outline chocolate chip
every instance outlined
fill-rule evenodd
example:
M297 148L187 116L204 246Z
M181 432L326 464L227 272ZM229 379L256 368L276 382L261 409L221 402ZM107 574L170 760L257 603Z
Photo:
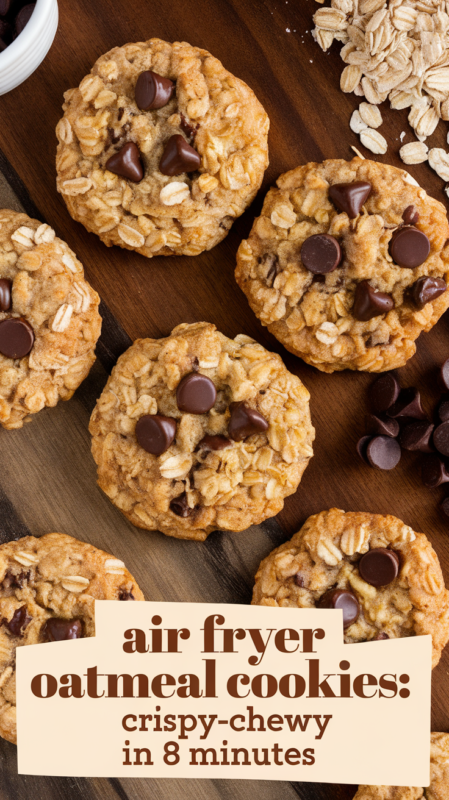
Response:
M170 510L175 514L180 517L187 518L192 514L194 509L190 508L188 504L187 494L184 492L170 502Z
M6 47L6 43L10 43L12 39L12 28L10 24L6 21L0 18L0 38L4 41Z
M393 373L386 373L377 378L370 388L370 399L372 410L378 414L386 411L394 404L398 397L401 389L398 379Z
M140 182L144 176L144 171L139 150L137 146L134 142L128 142L115 154L108 159L105 165L105 169L113 173L132 181L136 183Z
M358 565L360 575L365 582L376 587L381 587L390 584L397 576L399 572L399 557L395 551L380 547L381 548L373 548L363 555Z
M269 426L267 420L256 410L246 405L242 402L238 402L230 404L231 417L228 426L228 433L231 439L235 441L241 441L250 435L261 433L267 430Z
M449 475L444 464L437 454L431 454L422 459L422 481L425 486L429 488L435 488L444 483L449 482Z
M300 255L303 265L311 272L315 274L326 274L331 272L337 268L341 260L342 256L340 245L334 237L327 234L317 234L307 238L301 246Z
M127 590L124 586L119 589L119 598L118 596L119 601L134 601L135 599L134 594L133 596L132 591Z
M441 385L444 389L449 390L449 359L447 359L440 367L439 377L439 381Z
M150 70L141 72L137 80L135 88L135 100L139 109L147 111L159 109L165 106L170 100L174 92L175 86L172 81Z
M201 450L206 452L215 451L219 451L228 447L232 445L232 443L227 437L220 435L210 435L206 434L197 446L196 450Z
M182 130L186 135L186 136L192 140L194 139L198 130L200 126L199 123L195 125L190 124L182 113L180 115L181 119L180 126Z
M7 279L0 279L0 311L3 312L10 310L12 298L11 297L12 281Z
M394 438L398 436L400 428L397 420L391 419L384 415L377 416L373 414L366 415L366 430L372 435L379 435L388 436Z
M414 205L407 206L402 215L402 219L406 225L416 225L418 222L420 217L419 213Z
M449 497L447 497L442 501L441 506L441 508L446 515L449 516Z
M449 456L449 422L444 422L439 425L435 430L433 436L433 441L434 445L440 454L444 456Z
M17 36L22 32L28 23L34 11L35 7L35 3L23 6L18 13L15 20L15 32Z
M426 415L423 410L421 404L420 392L415 387L410 387L401 391L399 396L395 403L387 410L387 415L393 418L404 419L402 418L422 419L426 419Z
M303 588L304 588L305 584L304 578L300 572L299 572L295 574L294 579L295 582L298 587Z
M390 470L396 467L400 460L401 456L401 450L400 446L396 440L386 436L376 436L371 439L366 448L366 454L369 464L373 467L382 470Z
M161 415L145 415L138 420L135 431L137 440L139 444L143 449L152 454L157 456L162 454L168 449L174 440L177 428L177 424L175 419Z
M68 620L54 617L50 617L44 624L41 630L41 634L43 641L51 642L77 639L82 638L83 632L83 625L81 620L77 619Z
M417 308L422 309L427 303L431 302L443 294L448 289L445 280L439 278L421 277L411 286L411 294L413 301Z
M15 611L10 621L5 623L5 625L13 636L23 637L23 632L28 625L31 621L32 617L28 615L27 606L23 605Z
M198 169L201 164L201 157L185 140L181 134L175 134L169 138L159 164L159 169L162 174L169 176L175 176L185 172L192 172Z
M441 422L449 422L449 399L445 398L447 399L442 399L438 407L438 415Z
M178 385L176 392L176 396L178 408L182 411L193 414L203 414L208 412L214 406L217 395L215 386L212 380L206 376L196 372L192 372L184 376Z
M22 571L18 574L14 574L11 570L7 570L2 581L0 585L0 589L4 591L9 589L22 588L24 584L29 580L30 575L30 571L26 572Z
M0 0L0 16L6 16L10 9L11 4L11 0Z
M352 313L356 320L361 321L366 321L389 312L394 306L393 300L388 294L375 290L366 279L359 283L356 288Z
M389 640L389 635L384 632L380 632L374 637L373 641Z
M23 318L10 318L0 322L0 353L8 358L17 359L25 357L32 349L34 342L34 332L32 326Z
M430 252L430 243L428 237L420 230L412 226L397 229L393 234L389 246L389 251L393 261L401 267L410 269L414 269L424 263Z
M347 213L350 219L357 217L363 205L370 195L372 191L372 186L369 182L357 181L358 182L336 184L332 185L329 190L329 196L332 201L339 211Z
M357 443L356 447L358 454L363 461L367 464L369 464L368 458L366 453L367 447L373 436L367 435L369 436L364 436L359 439Z
M399 439L400 444L402 448L411 451L417 451L427 453L433 452L429 443L434 429L434 425L426 420L416 420L406 425L402 430Z
M360 614L360 606L357 598L351 591L334 589L325 593L318 602L318 608L331 608L342 609L343 613L343 625L345 629L357 621Z

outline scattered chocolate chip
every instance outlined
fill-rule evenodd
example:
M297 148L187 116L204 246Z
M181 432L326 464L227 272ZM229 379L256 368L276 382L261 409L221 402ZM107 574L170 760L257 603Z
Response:
M139 444L143 449L152 454L158 456L165 452L170 446L174 440L176 434L177 426L176 420L162 415L144 415L137 422L135 431L137 440Z
M32 349L34 342L34 332L32 326L23 318L10 318L0 322L0 353L8 358L16 359L25 357Z
M232 443L227 437L220 435L210 435L206 434L197 446L196 450L201 450L206 452L215 451L219 451L228 447L232 445Z
M389 584L397 577L399 570L399 556L392 550L380 547L381 548L373 548L363 555L358 564L359 572L363 580L372 586L379 587L385 586Z
M193 513L193 509L189 507L188 502L186 491L170 502L170 510L175 514L180 517L187 518Z
M389 640L389 635L384 632L380 632L374 637L373 641Z
M429 443L434 429L434 425L426 420L416 420L406 425L402 430L399 438L399 442L402 448L411 451L417 451L427 453L432 452L432 448Z
M444 483L449 482L449 475L444 464L437 454L431 454L422 459L422 481L425 486L429 488L435 488Z
M411 294L413 301L417 308L421 309L424 308L427 303L431 302L443 294L448 289L445 280L439 278L421 277L411 286Z
M412 226L399 228L393 233L389 246L389 251L393 261L401 267L410 269L414 269L424 263L430 252L430 243L428 237L420 230Z
M357 621L360 614L360 606L357 598L351 591L334 589L325 593L318 602L318 608L331 608L342 609L343 613L343 625L345 629Z
M135 100L139 109L146 111L159 109L167 105L173 95L175 87L174 83L170 79L166 78L150 70L141 72L137 80L135 90Z
M144 176L144 171L139 150L137 146L134 142L128 142L116 153L109 158L105 165L105 169L113 173L132 181L136 183L140 182Z
M26 604L15 610L10 622L3 622L12 635L16 636L21 637L23 636L23 632L31 621L32 617L28 615Z
M41 634L43 641L51 642L76 639L82 638L83 632L83 628L82 621L78 619L74 619L70 620L53 617L50 617L44 624L41 630Z
M438 416L441 422L449 422L449 399L445 398L447 399L442 399L438 407Z
M230 404L231 417L228 426L228 433L231 439L235 441L241 441L250 435L261 433L267 430L269 426L267 420L256 410L249 407L242 402L238 402Z
M384 415L377 416L373 414L366 415L366 429L370 435L379 435L388 436L395 439L398 436L400 428L397 421Z
M439 377L439 381L441 385L445 390L449 390L449 359L445 360L440 368Z
M181 120L180 126L182 130L186 135L186 136L192 140L194 139L199 128L199 123L195 125L190 124L182 113L180 114Z
M369 463L366 452L368 445L372 438L372 436L368 435L360 438L357 443L356 448L359 456L365 463L369 465Z
M435 430L433 436L433 443L436 448L441 455L448 457L449 455L449 422L442 422Z
M401 457L401 450L400 446L396 440L386 436L376 436L371 439L366 448L366 456L370 465L375 468L382 470L390 470L397 466Z
M402 215L402 219L406 225L416 225L418 222L420 217L419 213L414 205L407 206Z
M298 587L303 588L305 584L304 579L301 573L299 572L295 574L294 579L295 582Z
M370 195L372 191L372 186L369 182L357 181L358 182L336 184L332 185L329 190L329 196L332 201L338 210L346 213L350 219L357 217L363 205Z
M386 411L394 404L398 397L401 389L398 379L393 373L386 373L377 378L370 388L370 396L371 406L374 412L378 414Z
M214 406L217 395L215 386L212 380L206 376L196 372L192 372L184 376L178 385L176 392L176 396L178 408L182 411L193 414L203 414L208 412Z
M417 419L426 419L426 415L423 410L421 404L420 392L415 387L410 387L401 391L399 396L395 403L387 410L387 416L398 419L408 418Z
M340 263L342 256L341 248L337 240L333 236L326 234L318 234L308 237L301 246L300 255L303 265L311 272L315 274L326 274L331 272L337 268Z
M387 313L394 308L394 301L388 294L375 290L366 279L359 283L356 288L352 313L356 320L361 321L367 321L375 317Z
M15 32L16 36L20 35L28 23L34 11L35 7L35 3L23 6L18 13L15 20Z
M198 169L201 164L201 158L197 151L192 148L180 134L175 134L169 138L159 164L159 169L162 174L169 176L175 176L185 172L192 172Z
M12 298L11 297L12 281L8 279L0 279L0 311L3 312L10 310Z
M449 516L449 497L447 497L442 501L441 506L441 508L446 515Z
M132 591L127 590L124 586L119 589L119 598L118 596L119 601L134 601L135 599L134 594L133 596Z

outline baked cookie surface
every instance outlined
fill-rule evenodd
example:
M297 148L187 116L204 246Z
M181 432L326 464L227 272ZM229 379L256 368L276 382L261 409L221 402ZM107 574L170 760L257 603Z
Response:
M278 513L286 497L295 491L311 456L314 434L309 411L309 393L298 378L289 373L278 355L269 352L249 337L241 335L232 340L219 333L211 323L178 325L166 339L138 339L119 359L91 417L92 451L98 467L98 485L134 525L180 538L203 540L215 529L240 531Z
M64 115L58 124L57 185L73 218L98 235L107 246L116 245L139 252L144 256L181 254L195 255L214 246L225 237L235 218L240 216L255 196L268 163L267 137L269 124L268 116L252 91L245 83L232 75L208 52L184 42L168 43L158 39L116 48L103 55L77 88L65 94Z
M430 761L431 775L431 782L428 788L409 787L373 786L360 786L353 800L422 800L449 800L449 733L435 733L431 733L431 757Z
M17 647L39 643L94 636L94 600L144 600L143 594L121 560L88 544L61 533L51 533L38 538L29 536L0 545L0 736L11 742L16 743L16 709L15 652Z
M449 638L449 593L445 587L441 568L436 554L426 536L415 532L398 518L361 512L345 512L335 508L310 517L290 541L283 544L262 561L256 576L252 603L258 605L305 608L319 607L343 609L346 643L431 634L433 646L433 667L438 663L443 649Z
M0 424L7 428L21 428L24 418L39 411L46 406L55 406L59 399L68 400L87 375L95 359L95 346L101 330L101 318L98 311L99 297L85 279L83 267L67 244L56 237L52 227L31 219L27 215L8 210L0 210Z
M351 162L335 160L307 164L282 175L266 197L261 216L255 221L249 238L241 243L237 257L236 279L257 316L288 350L324 372L347 369L380 372L402 366L416 351L415 341L421 332L430 330L449 305L449 293L446 289L449 267L449 227L444 206L426 194L404 170L355 157Z

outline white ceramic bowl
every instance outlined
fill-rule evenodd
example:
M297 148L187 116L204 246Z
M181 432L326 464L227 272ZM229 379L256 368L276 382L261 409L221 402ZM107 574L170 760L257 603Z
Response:
M7 93L25 81L39 66L48 52L53 42L58 25L58 5L57 0L37 0L35 9L28 23L22 32L0 55L0 95Z

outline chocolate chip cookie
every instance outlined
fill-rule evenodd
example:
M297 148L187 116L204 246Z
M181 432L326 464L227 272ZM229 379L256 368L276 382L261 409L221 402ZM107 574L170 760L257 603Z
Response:
M21 427L25 418L47 406L55 406L59 399L68 400L87 375L95 359L95 346L101 330L101 318L98 311L99 297L84 278L83 267L67 244L56 237L52 227L29 218L26 214L0 209L0 425L9 429Z
M135 250L145 256L182 254L193 255L212 248L225 237L235 218L241 215L256 194L268 163L267 137L269 124L268 116L252 91L245 83L232 75L209 52L182 42L168 43L158 39L115 48L100 58L78 88L65 93L64 115L58 124L57 185L73 218L98 235L105 244Z
M444 207L411 182L407 172L390 166L355 157L351 162L336 160L308 164L282 175L266 197L261 216L256 219L249 237L241 243L237 258L236 279L257 316L288 350L324 372L347 369L380 372L404 365L416 350L415 341L422 331L429 331L448 307L447 275L449 268L449 227Z
M449 593L446 589L438 558L426 536L413 530L395 517L359 512L345 512L335 508L310 517L298 533L263 560L256 575L252 603L258 605L305 608L341 608L343 612L344 636L347 643L431 634L433 643L433 667L437 664L449 637Z
M0 545L0 736L11 742L16 743L16 709L15 652L17 647L40 643L94 636L94 600L144 600L143 594L121 560L88 544L61 533L51 533L38 538L29 536Z
M171 536L202 541L215 529L240 531L280 512L285 497L295 492L311 456L314 434L309 411L309 393L298 378L289 373L278 355L269 352L249 337L241 335L232 340L219 333L211 323L181 324L166 339L139 339L119 359L93 412L90 424L93 455L98 467L98 485L134 525L150 530L159 530Z
M449 800L449 733L431 733L431 756L430 760L431 782L428 788L408 787L370 786L360 786L353 800L422 800Z

